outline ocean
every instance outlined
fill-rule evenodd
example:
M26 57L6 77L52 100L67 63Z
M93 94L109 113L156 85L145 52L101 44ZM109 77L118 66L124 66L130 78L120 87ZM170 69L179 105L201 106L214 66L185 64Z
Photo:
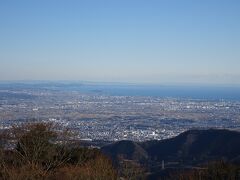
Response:
M100 95L123 96L148 96L152 97L173 98L182 98L206 100L223 100L240 101L240 87L235 86L185 86L161 85L163 86L157 85L129 85L95 84L83 84L80 86L73 86L67 87L73 90L75 90L87 93L99 94Z
M76 91L84 93L99 95L122 96L145 96L167 98L176 98L208 100L219 100L240 101L240 86L236 86L204 85L143 85L129 84L107 83L102 83L68 82L23 82L17 83L0 83L0 89L12 90L23 89L41 89L63 91Z

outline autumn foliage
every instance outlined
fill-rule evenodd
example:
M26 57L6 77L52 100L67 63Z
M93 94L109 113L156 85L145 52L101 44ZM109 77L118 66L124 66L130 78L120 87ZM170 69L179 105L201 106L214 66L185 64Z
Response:
M111 161L101 153L98 149L82 147L73 141L72 133L68 131L61 131L55 124L41 123L35 123L33 124L27 124L12 128L6 131L2 131L0 135L0 179L13 180L42 180L46 179L67 180L82 180L80 179L89 180L94 179L103 180L107 179L111 180L116 179L116 172L112 165Z

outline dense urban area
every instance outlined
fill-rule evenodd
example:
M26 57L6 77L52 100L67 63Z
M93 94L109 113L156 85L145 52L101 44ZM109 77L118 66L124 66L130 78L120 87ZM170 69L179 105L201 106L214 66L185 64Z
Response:
M1 86L0 91L0 115L1 129L9 128L13 125L19 124L25 122L37 121L52 122L57 123L78 133L80 139L92 141L94 140L115 141L127 139L137 141L143 141L155 139L163 139L175 136L189 129L224 128L238 130L240 127L240 101L214 100L183 99L179 98L166 98L142 96L118 96L104 95L98 92L92 93L86 93L74 90L68 91L39 87L31 88L22 86L13 88L9 86Z

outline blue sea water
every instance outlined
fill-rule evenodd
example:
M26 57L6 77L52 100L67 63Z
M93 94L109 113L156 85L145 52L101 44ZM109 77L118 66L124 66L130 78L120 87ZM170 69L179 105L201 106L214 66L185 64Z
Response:
M183 98L209 100L235 100L239 101L240 99L240 87L233 87L211 86L151 86L143 85L145 86L135 85L83 85L77 89L81 91L89 93L94 93L106 95L123 96L145 96L169 98Z
M152 97L173 98L186 98L190 99L211 100L223 100L240 101L240 86L233 86L195 85L143 85L127 84L105 83L101 83L63 82L32 82L28 83L22 82L24 83L0 83L0 89L9 89L13 90L18 89L42 89L66 91L76 91L84 93L101 95L122 96L148 96Z

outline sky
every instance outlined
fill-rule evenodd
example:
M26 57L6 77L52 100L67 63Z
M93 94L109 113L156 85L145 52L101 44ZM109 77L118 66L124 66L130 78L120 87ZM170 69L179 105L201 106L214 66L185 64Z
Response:
M240 0L203 0L199 1L189 0L64 0L0 0L0 81L23 80L72 80L104 82L151 83L199 83L222 84L240 84Z

